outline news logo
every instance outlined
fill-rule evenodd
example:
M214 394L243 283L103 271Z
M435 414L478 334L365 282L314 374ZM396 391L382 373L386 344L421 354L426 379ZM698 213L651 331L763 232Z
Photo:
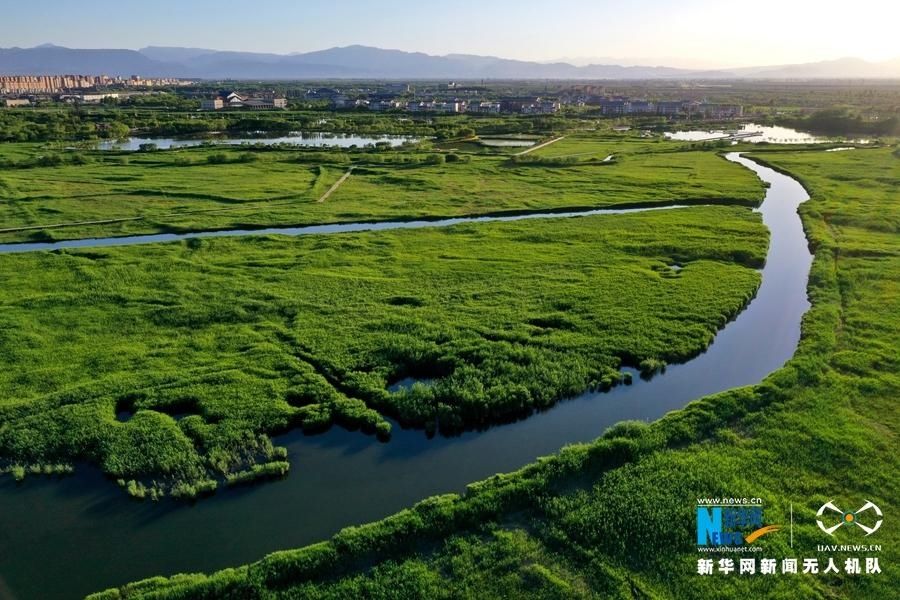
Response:
M880 508L870 501L866 501L864 505L857 510L845 512L836 506L832 500L821 506L816 514L818 527L826 534L833 536L840 527L851 527L855 526L864 531L866 537L875 533L881 526L883 522L883 514ZM827 510L841 516L827 515L833 518L826 523L823 519ZM870 511L875 515L866 514Z
M762 500L757 498L748 499L742 498L718 498L699 501L696 510L696 541L698 546L737 547L752 544L761 537L781 529L776 525L764 525Z

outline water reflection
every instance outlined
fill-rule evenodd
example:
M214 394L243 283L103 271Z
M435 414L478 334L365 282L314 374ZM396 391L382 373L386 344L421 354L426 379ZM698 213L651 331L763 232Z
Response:
M313 132L292 132L286 136L270 137L247 137L165 138L131 137L124 140L99 142L98 146L99 150L139 151L142 145L151 144L162 150L174 148L199 146L203 144L231 145L254 144L272 145L287 144L308 147L327 147L334 146L344 148L354 146L361 147L378 144L388 144L394 148L408 142L414 143L420 140L412 136L392 135L368 135Z
M731 130L694 130L671 132L664 133L666 138L679 141L710 141L729 140L754 143L804 144L815 143L826 143L834 140L830 138L820 137L812 134L781 126L765 126L752 123L748 123ZM868 140L856 140L855 143L868 143Z

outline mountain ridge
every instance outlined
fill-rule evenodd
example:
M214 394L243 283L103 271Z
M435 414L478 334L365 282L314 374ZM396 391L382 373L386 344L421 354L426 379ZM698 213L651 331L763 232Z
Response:
M726 69L690 69L661 66L590 64L578 66L563 62L538 62L459 53L440 56L360 45L343 46L302 53L280 54L170 46L148 46L139 50L123 49L73 49L47 43L31 48L0 48L0 75L44 75L65 73L180 77L198 79L311 79L318 78L395 79L733 79L900 78L900 58L877 62L871 62L851 57L816 62Z

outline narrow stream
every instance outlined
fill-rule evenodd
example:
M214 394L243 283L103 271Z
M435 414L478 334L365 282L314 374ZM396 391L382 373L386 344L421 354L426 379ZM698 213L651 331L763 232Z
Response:
M626 419L653 420L702 396L758 382L791 358L799 342L801 318L808 308L806 286L812 259L796 208L809 197L798 181L732 153L726 158L750 168L771 185L759 210L772 235L760 290L751 305L721 331L706 353L647 382L636 377L634 386L617 388L607 393L588 393L519 422L452 438L427 439L422 431L396 429L390 442L382 445L373 438L335 428L326 434L309 437L294 432L276 440L289 449L292 472L286 480L237 490L225 490L192 506L169 502L133 502L96 470L80 466L74 476L57 480L32 478L17 486L9 477L0 478L0 599L71 598L149 576L213 570L253 561L272 551L297 547L327 538L344 527L380 519L433 494L463 491L467 483L519 468L539 456L553 453L565 444L594 440L609 426Z
M466 223L482 223L527 220L541 218L567 218L600 215L614 215L686 208L687 205L670 205L648 206L625 208L604 208L569 211L541 211L503 215L403 221L358 222L273 228L223 230L183 233L172 233L66 240L51 242L19 242L0 244L0 254L100 247L128 246L179 241L198 238L276 235L299 236L407 229L437 228Z

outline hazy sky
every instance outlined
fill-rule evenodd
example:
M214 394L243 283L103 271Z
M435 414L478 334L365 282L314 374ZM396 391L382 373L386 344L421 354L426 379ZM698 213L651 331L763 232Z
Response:
M219 49L289 53L360 44L437 54L456 53L486 54L531 60L602 57L656 59L677 66L738 66L803 62L852 56L875 60L900 57L900 0L753 0L742 2L731 0L616 0L449 0L326 0L240 0L2 0L0 11L0 47L31 46L47 42L79 48L139 48L146 45L194 46Z

